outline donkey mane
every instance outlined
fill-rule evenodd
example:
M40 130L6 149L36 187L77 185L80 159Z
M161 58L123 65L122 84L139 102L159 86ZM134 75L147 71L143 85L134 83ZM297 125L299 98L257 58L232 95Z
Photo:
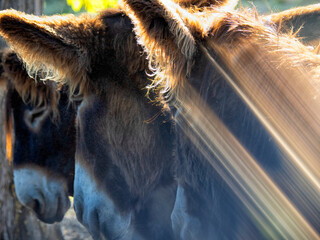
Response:
M320 64L320 57L298 41L292 33L280 34L275 26L265 26L262 19L255 12L251 13L245 10L240 11L219 9L220 8L211 9L207 8L197 12L184 11L176 4L170 4L162 5L158 2L159 8L156 9L152 3L150 8L143 9L139 9L141 0L130 1L130 7L127 3L122 3L128 15L133 17L135 25L135 32L139 37L138 41L144 48L147 52L149 56L150 65L156 66L154 72L156 75L154 82L150 87L155 89L161 96L165 93L179 97L179 92L183 86L193 64L192 60L198 46L195 45L207 42L223 48L230 49L235 42L244 43L249 40L256 45L258 42L262 46L266 45L264 52L270 54L280 56L278 63L279 66L286 65L287 68L294 68L298 66L303 68L309 72L313 79L319 78ZM170 16L157 24L153 22L159 11L161 16ZM163 39L157 34L166 34L168 42L155 41L157 39ZM179 25L178 22L174 22L176 13L179 13L183 23ZM143 15L144 22L136 20L135 14L141 13ZM180 45L173 43L172 35L176 35L179 40ZM181 28L172 32L172 26ZM179 32L180 36L175 33ZM187 38L191 40L186 41Z

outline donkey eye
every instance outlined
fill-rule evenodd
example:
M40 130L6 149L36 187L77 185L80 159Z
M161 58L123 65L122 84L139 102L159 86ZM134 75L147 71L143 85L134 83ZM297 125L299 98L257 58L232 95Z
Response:
M50 107L49 106L46 106L42 107L36 108L29 110L25 110L24 115L24 121L28 127L32 132L37 133L39 132L42 126L45 121L49 116L50 111Z
M31 123L32 123L42 116L45 112L45 110L43 111L36 112L33 114L31 114L30 119Z

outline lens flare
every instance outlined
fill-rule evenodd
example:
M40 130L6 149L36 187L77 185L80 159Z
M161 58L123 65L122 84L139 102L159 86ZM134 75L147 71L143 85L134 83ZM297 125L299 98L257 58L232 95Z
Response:
M306 70L300 67L293 69L279 63L278 54L272 55L255 45L249 43L238 49L227 50L210 44L209 48L202 48L215 69L220 72L241 98L251 109L277 142L282 153L281 161L283 161L282 167L272 179L223 124L193 87L185 84L176 107L180 109L176 119L181 128L237 195L244 204L262 231L269 237L273 239L319 239L320 188L319 182L320 130L320 103L317 99L319 94L318 82L314 82ZM215 61L209 49L216 51L222 60L222 64ZM216 163L214 159L219 159Z

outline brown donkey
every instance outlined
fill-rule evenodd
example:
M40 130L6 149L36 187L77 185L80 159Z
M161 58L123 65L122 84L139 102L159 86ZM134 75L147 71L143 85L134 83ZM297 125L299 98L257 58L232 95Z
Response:
M7 120L6 124L7 138L7 153L9 158L13 158L15 191L20 202L35 211L39 219L47 223L61 221L70 204L68 196L73 194L75 139L76 134L74 125L76 113L75 108L71 107L68 100L68 93L64 90L60 90L60 97L57 93L56 87L49 83L45 85L41 82L35 83L35 80L29 77L22 63L13 51L8 50L0 53L2 57L1 66L1 80L8 88L6 99L6 110Z
M146 86L149 81L146 73L147 63L140 47L136 42L130 19L118 10L108 10L95 17L84 15L79 17L71 16L36 17L13 11L1 12L0 21L1 34L26 63L29 72L36 74L40 70L47 70L47 78L54 81L66 80L72 94L84 97L77 114L77 137L74 194L74 203L77 217L89 230L94 239L173 239L170 217L174 202L176 185L173 178L174 166L174 136L170 115L166 115L160 106L155 105L145 96L147 92Z
M75 186L75 205L78 218L87 226L95 238L128 239L134 238L153 239L172 239L169 216L172 208L175 187L172 178L172 170L175 163L172 156L174 137L170 122L161 113L161 108L152 105L144 96L147 91L143 88L149 83L145 73L146 63L133 35L130 21L122 12L110 10L94 18L84 16L77 18L73 16L38 18L10 11L3 13L0 19L1 33L26 62L30 72L36 72L44 66L49 74L46 78L56 80L67 79L72 93L83 94L83 101L78 112L77 124L78 128ZM197 163L198 157L201 155L183 135L179 139L179 157L194 158L194 165L180 165L179 173L182 180L185 168L190 175L191 180L199 186L200 194L204 194L203 198L198 193L198 189L179 188L173 218L175 227L183 239L189 239L191 235L198 239L213 230L211 237L224 236L219 230L215 233L217 227L226 223L232 226L233 220L227 214L235 208L227 210L234 196L230 191L221 190L226 193L224 205L217 211L200 212L201 215L208 216L208 226L215 226L210 230L205 230L198 219L189 217L198 215L193 211L207 211L206 207L212 199L206 199L206 195L215 194L219 199L220 183L207 183L206 177L212 170L210 165L204 170L202 165ZM232 110L231 118L243 109L250 120L247 127L258 126L257 135L262 134L264 141L270 137L242 102L237 104L238 98L234 97L235 106ZM277 153L267 152L276 148L273 142L265 142L266 150L257 154L277 157ZM225 91L220 93L221 101L216 102L217 108L223 109L224 94L229 94L232 90L220 82ZM191 193L190 198L195 200L193 206L183 200L185 192ZM161 17L152 23L155 30L165 24ZM165 38L162 43L172 45L168 31L163 31ZM188 29L177 28L182 34L185 29L185 39L193 35L188 36ZM204 182L198 182L198 176L203 176ZM200 191L203 186L212 193ZM197 197L205 199L199 203ZM238 135L244 134L240 129ZM202 172L193 171L199 168ZM236 95L231 92L231 98ZM188 180L188 175L183 181ZM230 201L226 196L231 196ZM149 118L151 123L146 122Z
M208 8L183 8L173 1L141 0L123 0L123 6L135 25L135 30L138 40L148 53L155 79L149 86L158 94L160 102L167 97L169 103L178 110L175 119L177 123L178 147L177 154L179 158L178 173L178 187L175 205L172 215L173 228L179 239L280 239L285 238L318 239L320 230L319 219L319 172L319 148L320 144L319 121L319 80L320 58L303 45L293 36L280 33L276 24L270 24L255 14L216 7ZM286 158L298 160L304 167L302 172L308 180L310 191L284 166L295 163ZM276 188L272 180L277 180L278 184L294 204ZM313 9L317 16L319 5L311 7L310 13ZM297 213L293 206L297 207L302 214ZM308 200L304 196L312 196Z

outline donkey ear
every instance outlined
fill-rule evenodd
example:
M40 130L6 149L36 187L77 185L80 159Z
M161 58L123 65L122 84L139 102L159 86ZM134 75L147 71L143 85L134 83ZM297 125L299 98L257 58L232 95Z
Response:
M155 0L122 0L121 4L134 23L137 36L140 38L142 44L146 46L149 51L157 51L157 48L163 48L162 51L170 52L170 50L178 49L188 58L190 58L194 51L194 45L195 43L190 31L181 17L187 14L187 10L174 1L166 0L161 1ZM175 51L171 54L176 55Z
M198 24L197 20L189 13L188 9L184 8L172 0L122 0L121 4L135 26L134 30L138 38L138 42L142 44L149 56L150 62L156 66L158 73L161 73L160 81L155 81L153 86L157 86L160 92L166 92L169 88L173 89L181 82L189 72L193 57L196 51L196 43L193 36L197 36ZM170 79L176 79L176 81L167 81ZM157 79L160 75L157 74Z
M281 32L293 32L293 33L297 32L297 36L302 38L302 41L308 44L317 46L319 44L320 34L320 4L316 4L307 6L303 7L300 7L277 13L265 16L264 20L276 25Z
M36 105L40 106L42 103L46 104L50 100L54 111L56 111L55 105L58 99L56 88L54 83L51 82L46 84L40 81L36 81L28 75L27 71L22 61L18 57L14 51L10 50L5 50L2 55L2 60L1 64L3 71L2 77L10 82L9 86L15 89L19 94L22 99L26 102Z
M88 43L92 43L92 39L87 39L94 36L94 34L89 34L85 31L94 31L93 23L93 19L87 16L79 17L75 17L71 15L62 16L38 17L13 10L8 10L0 12L0 33L14 50L23 60L26 64L28 70L37 71L41 70L45 65L49 73L54 71L57 80L68 79L79 81L79 78L86 76L86 72L89 68L89 48ZM98 28L97 32L101 32Z

